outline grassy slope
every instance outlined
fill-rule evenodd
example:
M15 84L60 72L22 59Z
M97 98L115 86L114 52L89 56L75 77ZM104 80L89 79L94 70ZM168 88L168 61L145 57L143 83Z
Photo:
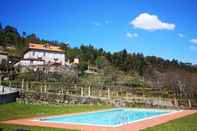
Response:
M102 105L73 105L61 106L43 105L37 105L25 104L12 103L8 104L0 105L0 121L13 119L24 118L35 116L46 115L53 115L57 114L70 113L87 111L91 111L95 110L102 109L110 108L110 106ZM22 128L29 129L35 131L41 130L42 131L61 131L64 129L54 129L50 128L32 127L18 126L10 125L0 124L0 128L4 128L5 131L11 131L14 129L18 128Z
M72 130L68 129L64 130L66 129L51 128L41 127L35 127L27 126L13 125L4 124L0 124L0 128L3 128L3 131L15 131L17 129L23 129L33 131L75 131L77 130Z
M75 105L71 106L71 105L66 106L62 106L42 105L38 105L24 104L10 103L12 104L8 104L0 105L0 121L12 119L23 118L35 116L46 115L52 115L56 114L69 113L86 111L90 111L100 109L110 108L109 106L99 105ZM143 130L146 131L197 131L197 113L192 115L182 118L160 125L150 128ZM0 124L0 128L4 128L4 131L12 131L17 128L17 129L20 128L29 129L32 131L62 131L65 129L59 129L49 128L22 126L10 125ZM69 131L71 130L66 130Z
M193 114L189 116L184 117L176 120L171 121L165 124L160 125L150 128L143 130L144 131L197 131L197 113L196 113L194 114Z

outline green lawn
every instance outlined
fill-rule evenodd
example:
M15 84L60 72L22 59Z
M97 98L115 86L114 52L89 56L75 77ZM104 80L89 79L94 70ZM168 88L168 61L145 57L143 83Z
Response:
M184 117L176 120L171 121L167 123L160 125L150 128L143 130L144 131L197 131L197 113L196 113L194 114L193 114L189 116Z
M70 113L87 111L91 111L101 109L111 108L110 106L104 105L66 105L62 106L46 105L39 105L25 104L13 103L9 103L11 104L6 104L0 105L0 121L9 120L11 119L26 118L34 116L47 115L52 115ZM0 128L4 128L4 131L12 131L17 128L17 129L20 128L29 129L35 131L61 131L64 129L54 129L50 128L32 127L22 126L12 125L0 124ZM71 130L66 130L69 131Z
M75 131L77 130L72 130L68 129L64 130L66 129L51 128L41 127L35 127L27 126L13 125L4 124L0 124L0 128L3 128L3 131L15 131L17 129L24 129L32 131Z
M110 106L102 105L66 105L62 106L48 105L39 105L25 104L13 103L9 103L11 104L6 104L0 105L0 121L22 118L26 118L34 116L47 115L52 115L68 113L80 112L87 111L91 111L101 109L111 108ZM172 121L167 123L143 130L144 131L197 131L197 113L192 115ZM4 128L4 131L14 131L14 129L22 128L25 129L29 129L32 131L65 131L64 129L58 129L50 128L38 127L22 126L14 125L0 124L0 128ZM67 129L66 131L70 131L72 130Z

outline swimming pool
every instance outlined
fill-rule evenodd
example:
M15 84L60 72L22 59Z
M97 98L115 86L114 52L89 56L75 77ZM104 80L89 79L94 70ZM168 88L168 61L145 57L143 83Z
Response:
M57 116L53 117L40 118L38 121L43 122L62 123L71 124L90 125L99 126L115 127L138 121L151 118L169 114L176 112L178 111L173 110L166 110L148 109L135 109L123 108L119 108L117 109L113 109L102 111L93 112L70 115Z

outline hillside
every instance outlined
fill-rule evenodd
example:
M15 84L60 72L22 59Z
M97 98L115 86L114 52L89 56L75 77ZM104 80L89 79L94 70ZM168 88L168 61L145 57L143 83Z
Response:
M102 81L107 81L108 84L131 85L134 87L141 87L145 91L150 89L154 90L155 89L163 91L168 90L167 94L170 92L178 97L197 98L197 66L195 66L190 63L186 63L180 62L174 59L172 60L166 60L162 58L154 56L145 56L141 53L129 53L125 49L121 51L112 53L111 52L107 52L101 48L99 50L91 45L81 45L78 49L78 47L73 48L67 43L60 42L56 41L51 41L40 39L35 33L28 35L23 31L22 36L17 30L17 29L11 26L7 26L3 27L0 24L0 46L2 46L8 51L10 56L14 56L21 57L27 46L29 42L36 43L47 43L55 45L58 45L65 50L65 54L72 61L74 57L80 57L79 73L80 81L91 81L95 83ZM88 67L88 65L98 68L99 70L98 74L93 76L88 76L83 73Z

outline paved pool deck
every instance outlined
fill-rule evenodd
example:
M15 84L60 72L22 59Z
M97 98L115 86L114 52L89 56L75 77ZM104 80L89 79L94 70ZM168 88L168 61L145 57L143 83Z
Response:
M11 124L19 125L34 126L47 127L56 128L73 129L84 131L139 131L139 130L165 123L169 121L189 115L195 113L197 113L197 110L185 110L183 111L174 113L163 116L161 116L154 118L149 119L136 122L117 127L110 127L92 126L80 125L68 124L52 123L36 121L31 121L36 118L33 118L21 119L4 121L0 123ZM40 118L39 116L38 120Z

